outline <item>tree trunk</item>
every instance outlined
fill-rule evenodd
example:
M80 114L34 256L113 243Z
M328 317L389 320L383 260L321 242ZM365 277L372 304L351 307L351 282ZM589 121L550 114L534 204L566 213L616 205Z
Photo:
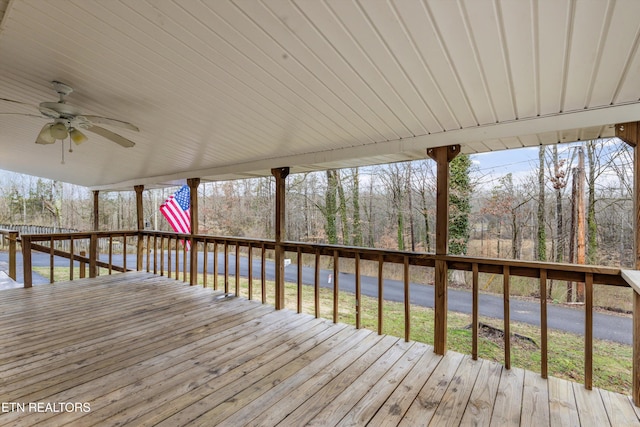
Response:
M338 170L334 171L335 175L335 179L338 196L339 204L339 209L342 226L342 245L350 245L350 236L346 203L346 199L342 182L341 176L341 172Z
M421 191L421 203L422 201L421 211L423 216L425 228L425 234L424 243L426 252L431 252L432 250L431 248L430 229L428 217L428 207L426 197L426 193Z
M569 245L569 262L573 263L575 259L575 240L577 229L577 191L578 171L574 168L572 171L572 184L571 207L571 227ZM567 282L567 302L573 302L573 282Z
M415 243L414 224L414 220L412 204L412 197L411 174L412 176L411 169L411 163L408 163L408 166L406 180L406 188L408 200L409 221L410 235L411 251L415 251Z
M322 213L325 217L325 231L328 243L331 244L337 244L336 213L337 209L336 202L336 190L337 186L336 177L336 170L326 170L327 182L327 190L325 194L325 205Z
M353 246L362 246L363 242L363 238L360 214L359 197L359 170L356 166L356 168L352 169L353 175L352 203L353 211Z
M554 185L556 200L556 231L555 254L555 261L559 263L564 261L564 255L565 245L563 229L564 226L563 221L562 196L562 184L559 180L561 175L558 153L557 143L553 148L554 176L555 180ZM548 296L552 299L553 285L553 280L550 280Z
M537 228L537 237L536 241L537 251L537 259L540 261L546 261L546 240L545 217L545 182L544 169L545 147L541 145L539 149L539 153L538 194Z
M519 230L517 224L517 220L516 209L513 209L511 213L512 231L512 240L511 251L512 259L519 259L520 256L518 248Z
M595 206L595 179L596 171L595 164L596 160L595 151L595 145L594 141L588 141L586 145L589 164L589 176L587 181L588 185L587 218L587 233L588 237L587 242L587 262L590 264L597 264L597 230Z
M400 201L397 205L397 238L398 250L405 251L404 232L404 219L402 207Z
M585 178L584 159L584 152L581 146L578 151L579 157L577 193L577 198L576 202L577 208L577 257L576 264L585 264L586 247L585 242L585 220L584 185ZM576 295L578 302L584 302L584 283L578 283Z

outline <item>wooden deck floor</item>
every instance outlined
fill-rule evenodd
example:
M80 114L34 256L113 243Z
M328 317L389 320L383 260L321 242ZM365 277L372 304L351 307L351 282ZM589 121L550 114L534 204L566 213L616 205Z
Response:
M557 426L590 425L639 425L638 416L628 397L601 390L586 391L583 386L558 379L542 380L538 374L518 369L505 370L501 365L452 352L443 357L435 355L430 346L338 324L236 298L220 299L211 291L144 273L129 273L31 288L3 290L0 294L0 425L86 426L93 425L178 425L281 425L285 426L316 425L546 425Z

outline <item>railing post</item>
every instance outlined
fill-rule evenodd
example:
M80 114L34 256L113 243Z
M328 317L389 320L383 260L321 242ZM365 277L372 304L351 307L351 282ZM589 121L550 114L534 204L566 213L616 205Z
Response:
M86 264L84 261L80 261L79 270L79 276L81 279L86 277ZM80 256L82 257L86 257L86 252L84 251L80 251Z
M449 163L460 153L460 145L455 145L428 149L426 154L437 162L436 219L436 255L446 255L448 251L449 192ZM435 323L434 328L434 353L444 355L447 348L447 317L448 305L447 301L448 291L448 265L446 260L436 259L435 263L434 298Z
M284 308L284 250L281 243L284 239L285 221L285 195L286 189L285 180L289 173L289 167L271 169L276 181L275 212L275 294L275 308L278 310Z
M16 251L18 232L16 231L11 231L7 234L9 234L9 277L15 281L17 276L16 275L16 261L17 249Z
M22 238L23 264L23 274L24 288L28 288L32 287L32 270L31 247L31 237L28 235L23 235Z
M89 278L93 278L97 277L97 263L96 265L97 259L97 234L92 233L90 238L89 259Z
M140 232L144 230L143 203L142 193L144 189L144 185L135 185L134 188L136 195L137 228L138 229L137 242L137 259L136 270L141 272L143 261L142 263L143 253L143 234Z
M199 234L198 210L198 195L197 191L200 183L200 178L191 178L186 180L190 190L190 266L190 285L192 286L197 284L198 273L197 268L198 244L193 235ZM184 267L186 271L186 265Z
M621 270L621 277L630 285L633 291L633 313L632 336L632 398L635 406L640 407L640 270Z
M634 217L633 215L634 228L634 266L636 272L632 273L638 280L637 272L640 268L640 158L640 154L638 146L640 142L640 122L631 122L629 123L616 124L615 129L616 136L628 144L633 148L633 179L634 183L633 187ZM624 271L622 274L625 279L633 288L633 342L632 365L632 396L635 406L640 407L640 289L637 284L637 280L630 280Z
M640 407L640 293L634 288L633 297L633 331L632 338L633 342L632 363L632 397L635 406Z

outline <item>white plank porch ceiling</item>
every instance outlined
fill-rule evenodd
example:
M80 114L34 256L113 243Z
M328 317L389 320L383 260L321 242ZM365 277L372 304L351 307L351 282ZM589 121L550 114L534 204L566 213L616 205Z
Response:
M459 143L469 153L611 136L614 124L640 120L640 1L634 0L263 0L123 0L0 0L0 97L30 103L34 109L0 100L0 113L37 113L37 103L58 100L49 82L57 79L76 89L66 100L87 113L133 122L141 132L109 128L136 142L136 147L126 149L91 133L86 143L65 154L65 165L61 165L61 143L43 147L33 143L46 118L0 114L0 168L102 189L131 188L133 184L168 185L193 176L211 180L267 175L272 167L290 166L294 172L423 158L426 148Z

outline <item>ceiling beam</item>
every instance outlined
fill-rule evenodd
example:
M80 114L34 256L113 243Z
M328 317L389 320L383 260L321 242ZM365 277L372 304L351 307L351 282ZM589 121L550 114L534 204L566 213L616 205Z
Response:
M620 123L615 125L615 135L620 139L628 144L633 147L637 146L640 139L640 127L638 122L629 122L627 123Z
M601 126L612 126L616 123L632 122L640 118L640 102L622 105L570 112L481 126L368 144L355 144L346 148L257 160L248 162L190 171L186 170L182 172L127 181L92 187L93 190L117 190L142 184L152 186L160 182L174 182L194 176L200 176L204 180L224 180L245 175L256 175L269 176L272 168L282 164L290 165L292 174L297 172L296 166L313 166L319 170L330 167L329 163L359 159L371 159L373 165L381 162L374 158L401 153L425 152L424 150L441 146L460 144L464 153L464 146L488 139L504 138L567 130Z

